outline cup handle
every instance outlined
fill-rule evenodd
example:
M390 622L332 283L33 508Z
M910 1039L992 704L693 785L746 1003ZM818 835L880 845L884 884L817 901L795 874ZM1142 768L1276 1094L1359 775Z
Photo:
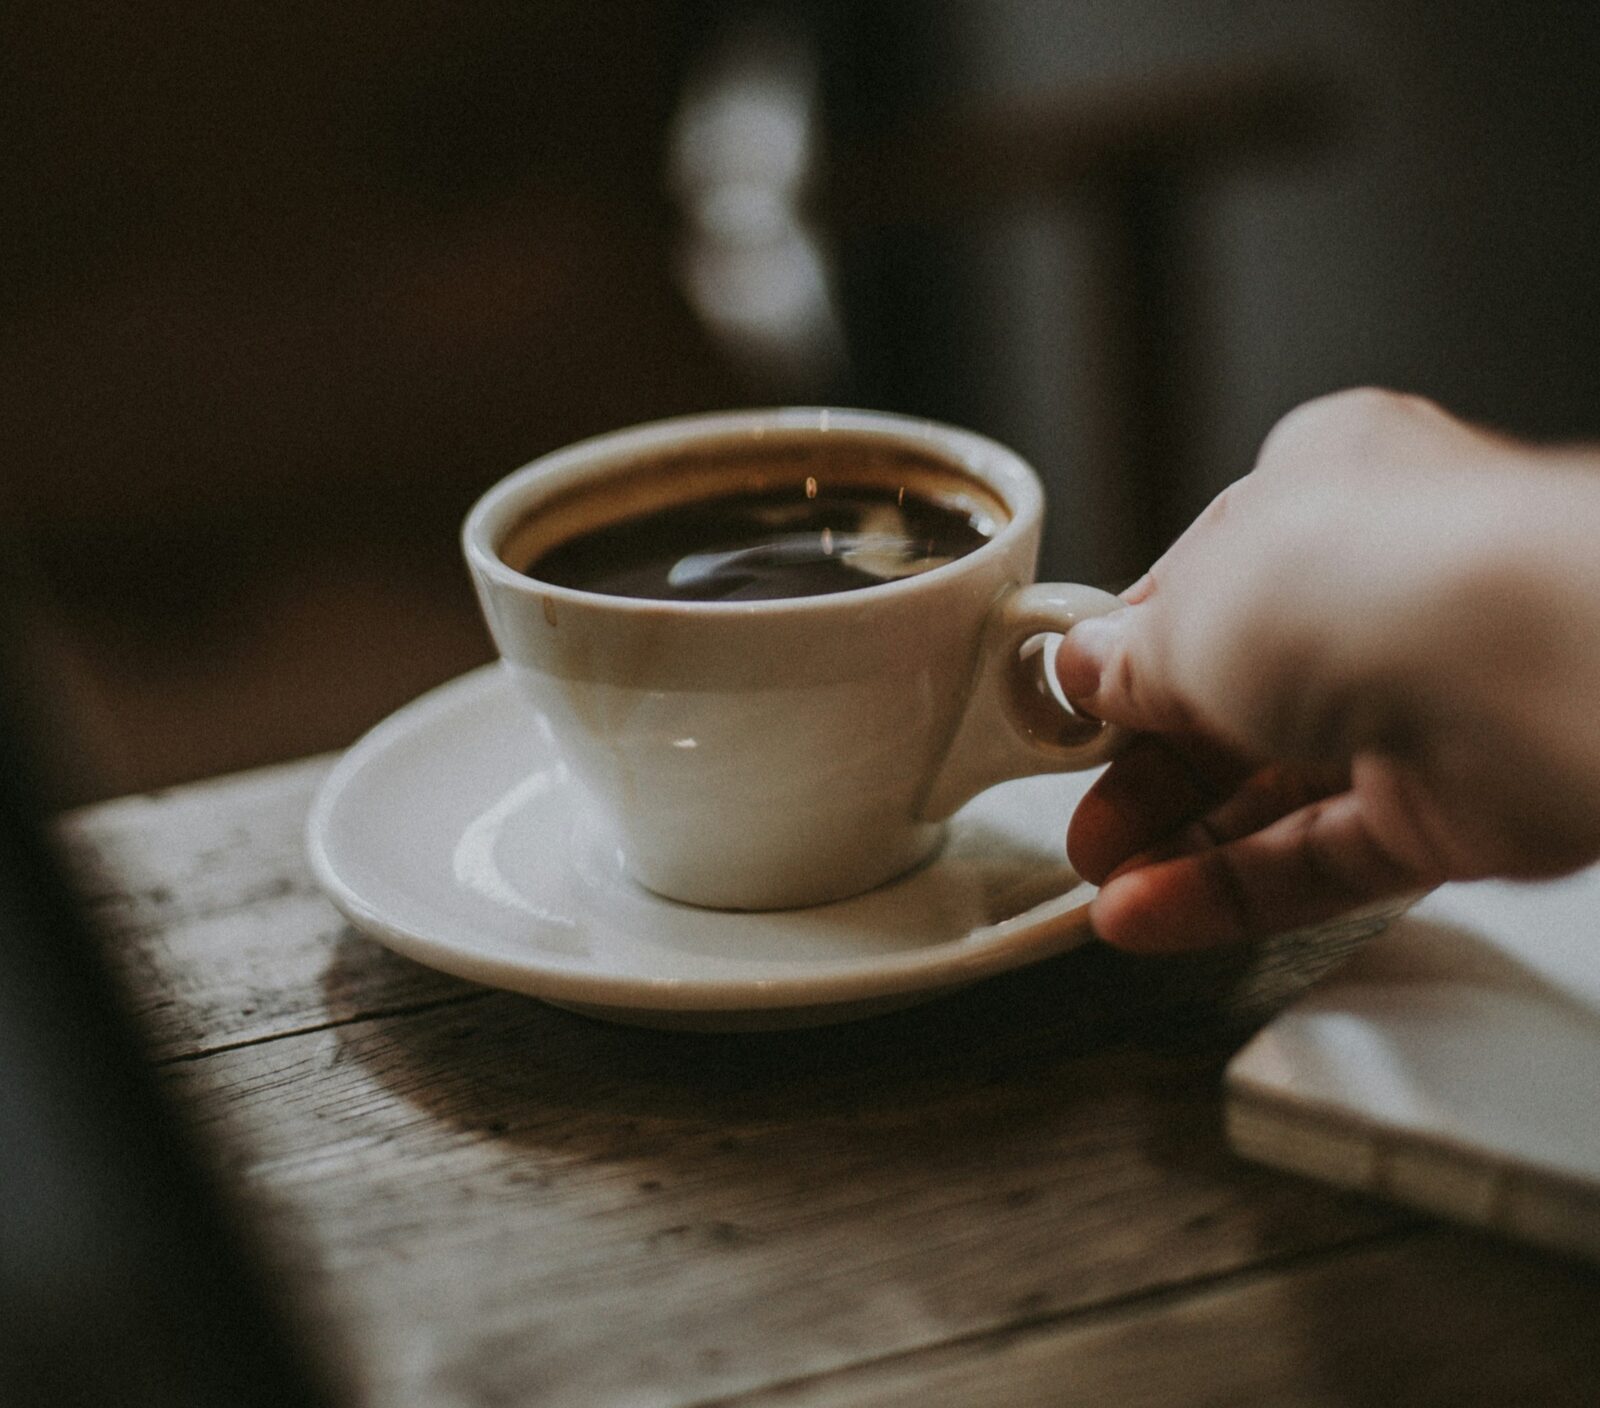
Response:
M1045 679L1043 650L1025 651L1035 636L1066 632L1079 621L1120 609L1126 604L1109 593L1085 585L1051 583L1009 589L990 610L976 662L971 692L957 730L919 810L923 821L943 820L976 794L1002 781L1035 774L1088 769L1110 760L1127 739L1126 730L1064 709Z

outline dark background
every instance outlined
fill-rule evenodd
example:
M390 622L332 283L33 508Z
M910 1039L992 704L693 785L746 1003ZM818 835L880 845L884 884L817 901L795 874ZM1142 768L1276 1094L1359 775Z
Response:
M1289 6L1198 0L1028 0L782 5L396 0L251 6L15 0L0 18L0 370L4 392L0 536L28 600L35 687L66 742L62 799L80 801L340 746L416 692L488 657L455 547L458 518L482 487L545 449L625 423L697 408L824 399L937 415L997 434L1035 460L1053 495L1046 570L1116 586L1250 460L1273 420L1302 398L1361 381L1431 393L1459 412L1541 438L1600 435L1600 25L1591 6L1326 0ZM767 54L813 103L806 213L832 281L837 340L798 350L731 336L683 275L698 226L672 163L674 123L732 55Z

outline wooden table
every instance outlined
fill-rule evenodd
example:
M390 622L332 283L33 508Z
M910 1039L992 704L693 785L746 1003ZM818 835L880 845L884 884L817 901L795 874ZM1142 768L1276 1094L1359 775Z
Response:
M301 855L301 820L327 762L317 760L86 809L63 829L174 1094L191 1107L279 1262L300 1279L303 1321L330 1329L361 1402L410 1408L503 1405L839 1405L1600 1403L1600 1273L1236 1161L1221 1138L1219 1074L1241 1037L1359 936L1347 928L1215 960L1141 963L1092 947L907 1012L835 1029L746 1037L673 1035L609 1026L418 968L347 928L313 886Z

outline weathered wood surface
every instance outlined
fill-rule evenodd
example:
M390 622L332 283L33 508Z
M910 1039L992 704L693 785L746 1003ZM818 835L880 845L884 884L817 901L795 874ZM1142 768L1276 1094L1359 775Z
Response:
M1247 1273L1172 1293L1157 1293L1063 1320L1022 1328L978 1346L961 1342L740 1398L740 1408L933 1408L999 1402L1010 1408L1100 1408L1104 1405L1208 1404L1228 1408L1415 1408L1419 1405L1572 1405L1592 1403L1600 1361L1593 1276L1517 1248L1478 1241L1469 1233L1430 1231Z
M481 991L466 983L395 958L374 943L343 943L345 923L315 886L303 856L303 818L328 764L312 761L94 806L69 816L60 831L93 915L112 938L112 957L121 968L158 1060L203 1055L209 1051Z
M418 969L347 929L312 887L300 851L301 821L325 765L313 762L88 810L62 828L171 1084L218 1146L225 1173L291 1263L309 1267L304 1294L336 1329L369 1402L388 1408L469 1405L1212 1403L1501 1402L1520 1371L1535 1403L1600 1399L1600 1278L1236 1161L1222 1144L1219 1073L1237 1038L1353 934L1296 939L1249 958L1143 965L1091 948L903 1013L837 1029L740 1037L673 1035L608 1026ZM1493 1346L1494 1373L1467 1370Z

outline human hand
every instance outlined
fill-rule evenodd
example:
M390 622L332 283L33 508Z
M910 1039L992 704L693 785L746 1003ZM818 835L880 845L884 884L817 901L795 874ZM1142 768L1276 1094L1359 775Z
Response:
M1575 455L1525 448L1465 425L1418 399L1362 390L1313 401L1285 418L1265 442L1255 471L1223 493L1126 597L1127 609L1077 626L1059 649L1056 669L1066 695L1095 715L1142 732L1078 806L1068 834L1070 859L1100 889L1090 921L1104 940L1140 952L1172 952L1258 938L1463 877L1557 873L1600 855L1600 732L1592 718L1600 687L1600 475L1573 472Z

